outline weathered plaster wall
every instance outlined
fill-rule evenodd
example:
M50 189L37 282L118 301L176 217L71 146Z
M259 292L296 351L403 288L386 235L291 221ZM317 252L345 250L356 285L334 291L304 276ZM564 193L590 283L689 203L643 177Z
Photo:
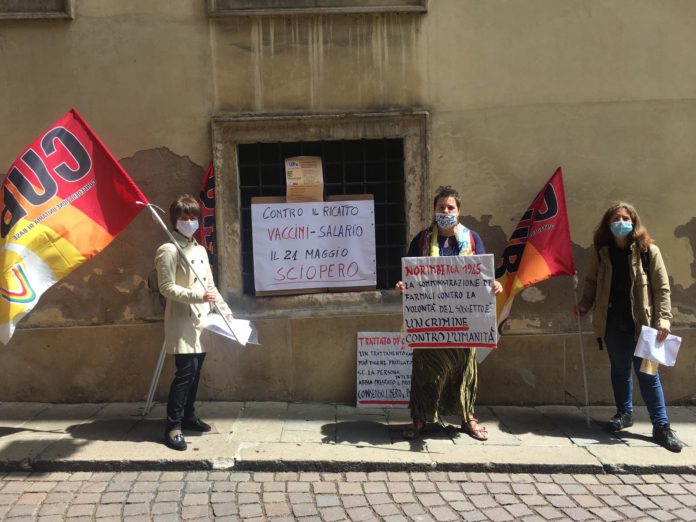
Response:
M424 109L430 112L429 157L431 185L451 184L463 189L465 223L481 233L490 251L499 253L525 207L558 165L563 165L576 261L583 276L593 228L610 200L621 198L634 202L662 250L673 281L675 325L688 347L696 320L696 228L692 194L696 193L696 122L695 3L681 0L527 0L432 0L427 15L402 14L208 19L204 3L181 0L78 0L73 21L1 21L0 29L0 165L8 165L37 134L72 106L77 107L152 201L164 207L178 192L196 192L211 152L210 118L214 114L405 110ZM8 346L0 350L0 363L9 377L0 382L0 400L137 400L145 395L161 341L161 311L148 294L144 282L162 235L144 213L105 251L48 291ZM264 347L242 350L212 345L200 397L230 399L354 400L355 331L399 328L398 302L369 295L362 309L323 306L320 314L287 308L279 297L275 313L256 316ZM567 312L573 305L569 278L559 278L530 289L517 299L501 348L481 366L480 399L489 403L582 402L574 320ZM696 359L685 349L676 369L664 371L668 401L693 401ZM606 357L586 335L592 402L611 403ZM163 398L172 367L168 361L157 396ZM223 288L232 303L238 297Z
M466 188L466 213L473 218L471 225L480 228L482 216L490 214L483 237L496 253L533 197L559 164L564 170L572 237L576 245L576 263L582 277L587 264L587 251L594 228L610 202L619 198L633 202L661 248L675 283L696 292L696 280L689 264L695 258L689 243L696 241L693 228L684 226L694 219L693 196L696 191L696 152L693 146L696 130L696 63L690 50L696 41L691 21L696 17L696 4L681 2L559 2L552 0L477 2L434 2L420 32L427 41L427 105L432 107L431 166L433 184L449 183ZM527 292L534 305L515 305L510 323L512 331L558 331L573 327L573 321L561 313L572 306L571 283L552 282ZM675 291L674 304L679 314L677 324L688 326L696 323L692 297ZM450 52L455 41L458 52Z
M95 1L77 3L74 21L0 21L0 89L6 102L0 105L1 135L0 164L8 166L27 144L41 131L71 107L76 107L110 148L151 201L165 207L177 193L198 191L203 166L210 158L209 117L213 107L208 22L204 6L189 2ZM22 327L126 323L160 318L162 314L148 301L142 278L150 270L154 250L165 236L144 213L99 256L48 291Z
M219 111L335 111L376 110L394 107L411 107L423 103L422 64L423 50L419 36L423 15L386 14L382 15L348 15L233 18L217 20L212 23L212 35L217 102Z

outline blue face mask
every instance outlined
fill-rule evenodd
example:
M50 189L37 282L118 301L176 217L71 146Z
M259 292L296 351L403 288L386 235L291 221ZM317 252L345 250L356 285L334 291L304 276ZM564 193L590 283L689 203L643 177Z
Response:
M458 217L456 214L452 214L436 213L435 215L435 219L439 227L444 230L449 230L454 228L458 222Z
M613 235L616 237L622 238L625 237L632 232L633 228L633 223L626 221L615 221L610 223L610 229Z

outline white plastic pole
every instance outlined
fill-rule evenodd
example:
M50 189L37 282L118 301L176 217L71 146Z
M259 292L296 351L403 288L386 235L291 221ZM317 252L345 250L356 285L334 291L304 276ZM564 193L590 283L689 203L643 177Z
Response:
M148 415L151 409L153 403L155 391L157 385L163 368L166 350L164 343L161 349L153 378L152 378L146 401L145 405L142 412L142 416L144 417Z
M576 317L578 330L581 361L584 389L585 399L586 419L586 423L589 428L590 425L590 412L588 388L586 371L586 367L584 355L584 345L581 328L580 317L576 312ZM573 277L574 295L576 310L578 305L578 298L577 294L578 284L577 270Z

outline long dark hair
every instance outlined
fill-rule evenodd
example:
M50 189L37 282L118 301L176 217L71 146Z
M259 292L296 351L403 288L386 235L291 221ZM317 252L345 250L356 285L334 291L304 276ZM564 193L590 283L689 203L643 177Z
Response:
M624 201L618 201L610 206L605 212L600 222L595 230L593 240L594 245L597 250L602 247L614 244L614 238L610 229L610 220L617 211L624 208L628 213L633 223L633 229L629 234L627 238L629 244L635 242L641 251L647 251L654 242L646 228L642 224L638 214L634 206Z

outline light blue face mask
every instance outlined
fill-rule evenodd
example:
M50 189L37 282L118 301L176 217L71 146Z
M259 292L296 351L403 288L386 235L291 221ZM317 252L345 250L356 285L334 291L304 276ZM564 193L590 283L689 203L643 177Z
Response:
M630 234L633 229L633 223L626 221L615 221L610 223L610 229L612 233L616 237L621 238L625 237Z
M435 213L435 219L439 227L444 230L449 230L454 228L458 222L458 216L455 214Z

